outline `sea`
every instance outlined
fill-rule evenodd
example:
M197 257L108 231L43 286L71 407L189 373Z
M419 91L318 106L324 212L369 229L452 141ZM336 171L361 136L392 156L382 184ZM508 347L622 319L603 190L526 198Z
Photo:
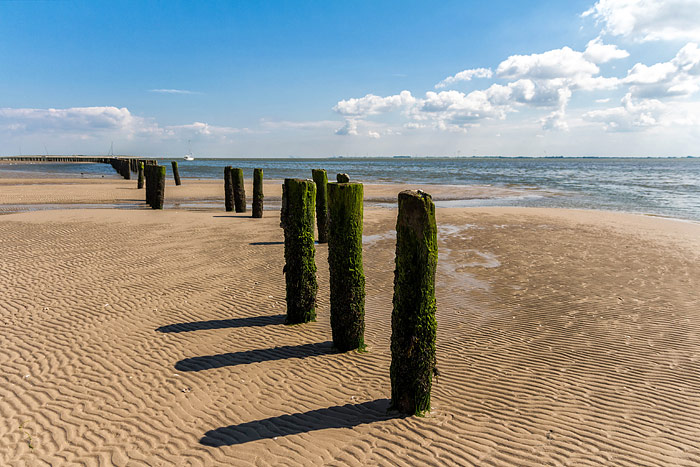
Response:
M335 157L325 158L197 158L193 161L178 160L181 177L197 179L220 179L227 165L243 168L247 177L251 177L253 168L264 168L265 179L310 178L312 168L325 168L332 180L337 173L347 173L353 181L372 183L392 183L458 185L507 188L516 195L503 197L442 201L436 206L517 206L578 208L620 211L667 217L696 222L700 222L700 158L582 158L440 157ZM15 163L0 165L0 178L21 177L55 177L120 178L107 164L49 163ZM170 159L159 159L159 163L170 167Z

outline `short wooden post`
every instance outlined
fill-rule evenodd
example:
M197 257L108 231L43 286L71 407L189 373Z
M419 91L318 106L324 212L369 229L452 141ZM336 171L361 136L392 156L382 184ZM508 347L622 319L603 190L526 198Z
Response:
M349 180L349 175L345 173L338 173L336 178L338 183L349 183L350 179Z
M234 202L235 208L235 212L239 213L242 212L246 212L246 200L244 183L243 170L240 168L232 168L233 190Z
M171 161L171 162L175 184L176 186L180 186L181 182L179 172L178 165L177 161Z
M330 305L331 311L330 320L334 346L341 351L356 349L364 350L365 281L362 252L363 214L363 185L359 183L328 183L329 217L328 257L330 277Z
M142 162L138 162L138 175L137 188L140 189L144 188L144 163Z
M421 415L430 410L430 401L432 378L436 371L436 327L435 274L438 255L435 208L430 195L421 191L402 191L398 197L398 211L393 305L391 346L392 360L390 368L392 407L404 414Z
M263 188L263 168L256 168L253 172L253 197L252 218L262 218L263 214L263 203L264 199Z
M328 243L328 191L327 186L328 182L326 170L322 169L312 169L312 177L316 185L316 223L319 243Z
M165 166L157 166L154 175L155 183L154 197L153 204L150 206L154 209L163 209L164 201L165 188L166 174L166 170Z
M317 319L315 311L317 287L314 239L315 184L312 180L292 179L285 179L287 208L284 219L285 257L286 264L284 268L286 284L287 324L305 323Z
M227 165L224 169L224 184L225 206L225 211L229 212L233 211L234 202L233 201L233 190L232 173L231 175L232 167Z

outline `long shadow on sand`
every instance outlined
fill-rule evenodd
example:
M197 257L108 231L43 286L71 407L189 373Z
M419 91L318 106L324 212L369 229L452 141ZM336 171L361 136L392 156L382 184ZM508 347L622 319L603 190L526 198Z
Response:
M289 346L284 346L268 349L262 349L206 356L188 358L178 361L175 365L175 369L182 371L199 371L231 366L247 364L259 362L298 358L298 359L335 353L331 340L327 342Z
M270 316L259 316L244 318L240 318L220 320L214 320L194 322L179 323L158 327L156 331L164 333L173 333L230 328L253 327L259 327L263 326L284 324L286 315L281 314Z
M284 241L273 241L269 242L252 242L248 244L250 245L256 246L265 245L284 245Z
M207 446L218 447L242 444L253 441L303 433L332 428L349 428L364 424L394 419L402 416L397 412L388 412L390 399L377 399L377 400L356 404L348 404L288 415L284 415L261 420L223 427L209 431L200 439L200 443Z

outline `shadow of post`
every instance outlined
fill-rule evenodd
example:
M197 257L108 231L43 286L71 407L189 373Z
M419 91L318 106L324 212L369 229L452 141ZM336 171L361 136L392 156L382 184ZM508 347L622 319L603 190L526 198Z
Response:
M331 340L325 342L299 345L295 346L284 346L268 349L261 349L214 355L189 358L178 361L175 365L175 369L179 371L199 371L231 366L260 362L296 358L304 358L329 354L336 353L332 346Z
M314 410L307 412L279 416L261 420L223 427L208 431L200 440L200 444L215 447L237 445L259 440L291 435L332 428L349 428L364 424L394 419L403 417L397 412L387 412L390 404L390 399L379 399L372 401L356 404L349 404Z
M253 327L258 327L272 325L284 324L286 315L282 314L278 315L249 317L247 318L239 318L220 320L214 320L173 324L159 327L155 330L162 333L171 333L188 332L200 330L208 330L230 328Z

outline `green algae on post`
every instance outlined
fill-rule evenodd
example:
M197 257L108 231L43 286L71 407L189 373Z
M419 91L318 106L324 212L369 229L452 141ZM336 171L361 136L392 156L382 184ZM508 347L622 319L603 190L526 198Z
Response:
M433 375L436 371L436 325L435 275L438 255L435 207L430 195L421 191L402 191L398 197L399 207L396 228L396 250L391 343L392 360L390 370L392 407L402 413L410 415L421 415L430 410L430 399Z
M263 188L263 168L256 168L253 172L253 197L252 218L262 218L263 214L263 203L264 199Z
M144 186L144 163L140 161L138 163L138 174L137 185L137 189L142 189Z
M318 243L328 243L328 195L327 186L328 182L326 170L322 169L312 169L312 177L316 185L317 194L316 195L316 222L318 234Z
M349 175L345 173L338 173L336 177L338 183L349 183L350 179L349 180Z
M224 167L224 184L225 206L225 211L229 212L233 211L234 202L233 199L233 192L232 169L231 165Z
M284 224L285 254L285 265L284 269L286 285L287 324L295 324L316 321L316 300L317 286L315 257L314 234L315 184L312 180L292 179L285 179L284 186L285 197L284 214L282 220Z
M328 257L330 277L330 298L331 314L330 319L334 346L341 351L364 349L365 309L365 277L363 269L362 244L363 222L363 185L358 183L329 183L328 187L329 209L329 228Z
M232 168L231 171L235 212L239 213L246 212L246 197L245 192L243 170L240 168Z
M171 162L175 184L176 186L180 186L181 182L179 172L178 165L177 161L171 161Z
M165 186L166 174L166 170L165 166L157 166L154 178L155 182L154 198L153 203L151 206L154 209L163 209L164 201Z

